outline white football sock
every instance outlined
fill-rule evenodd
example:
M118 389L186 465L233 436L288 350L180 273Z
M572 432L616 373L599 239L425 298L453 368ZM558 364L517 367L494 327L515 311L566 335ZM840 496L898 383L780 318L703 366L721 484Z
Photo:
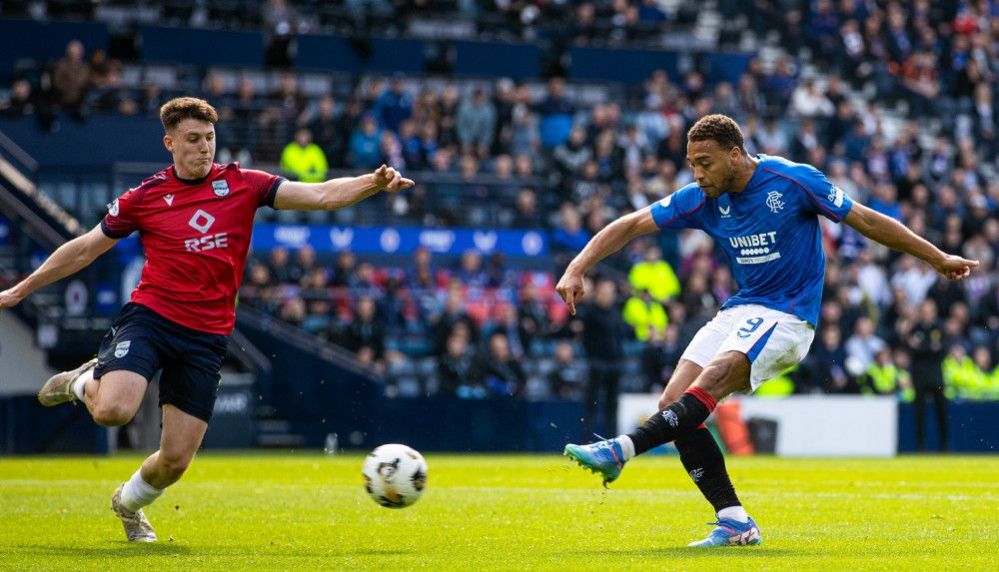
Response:
M71 389L76 396L78 400L82 402L84 400L85 388L86 383L93 378L93 368L90 368L71 382Z
M735 505L737 506L727 507L719 511L717 515L719 519L729 519L744 523L748 522L749 518L747 513L741 505Z
M635 456L635 451L633 442L629 436L625 435L622 435L616 438L616 439L622 450L623 461L627 461Z
M141 469L135 472L128 482L125 483L120 499L123 507L127 510L133 513L139 509L152 503L163 493L165 489L156 489L146 482L141 476Z

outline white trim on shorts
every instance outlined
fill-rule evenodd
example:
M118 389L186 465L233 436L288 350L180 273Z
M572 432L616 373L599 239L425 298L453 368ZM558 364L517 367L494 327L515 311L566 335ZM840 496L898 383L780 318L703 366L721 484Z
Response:
M750 383L752 392L767 381L777 376L788 368L799 363L806 356L816 332L812 326L797 316L755 304L736 306L722 310L697 332L681 357L704 367L717 355L730 351L738 351L746 355L751 365Z

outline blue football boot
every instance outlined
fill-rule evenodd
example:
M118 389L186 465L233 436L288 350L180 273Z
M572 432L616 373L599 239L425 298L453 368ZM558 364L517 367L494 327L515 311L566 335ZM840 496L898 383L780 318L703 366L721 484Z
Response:
M574 460L581 466L601 475L605 487L619 477L625 463L621 447L615 439L609 439L586 445L569 444L565 446L564 454Z
M717 527L703 540L690 543L689 547L712 547L758 545L762 544L762 537L759 527L751 517L746 523L730 519L720 519L716 522L711 522Z

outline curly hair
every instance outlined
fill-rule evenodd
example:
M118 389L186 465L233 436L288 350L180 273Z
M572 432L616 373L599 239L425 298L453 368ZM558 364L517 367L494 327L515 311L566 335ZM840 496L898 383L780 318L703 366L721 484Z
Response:
M168 131L172 129L185 119L195 119L209 122L215 124L218 120L218 115L216 111L207 101L192 97L179 97L167 101L160 109L160 118L164 129Z
M712 140L717 142L722 148L727 150L737 146L742 152L746 153L743 134L737 123L730 117L720 114L713 114L702 117L692 126L688 133L688 141L692 142Z

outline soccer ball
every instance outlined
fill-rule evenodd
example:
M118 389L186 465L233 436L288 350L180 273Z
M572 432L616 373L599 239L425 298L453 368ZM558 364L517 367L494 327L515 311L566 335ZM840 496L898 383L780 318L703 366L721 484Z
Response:
M419 452L405 445L399 444L386 444L378 447L364 460L362 471L367 492L372 499L383 507L392 508L403 508L411 505L419 499L427 483L427 463Z

